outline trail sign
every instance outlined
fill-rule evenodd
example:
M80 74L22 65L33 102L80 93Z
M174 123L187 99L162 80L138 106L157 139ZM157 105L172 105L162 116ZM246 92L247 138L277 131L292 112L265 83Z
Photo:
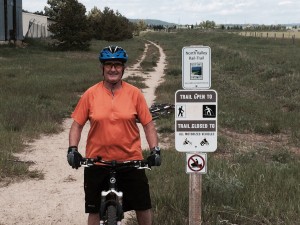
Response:
M207 173L207 157L206 153L187 153L186 156L187 163L186 169L186 173L200 173L202 174Z
M211 51L210 47L206 46L190 46L186 47L183 47L182 52L182 85L183 89L209 89L211 85Z
M212 90L178 90L175 94L175 147L177 151L184 152L214 152L217 148L217 95L216 91Z

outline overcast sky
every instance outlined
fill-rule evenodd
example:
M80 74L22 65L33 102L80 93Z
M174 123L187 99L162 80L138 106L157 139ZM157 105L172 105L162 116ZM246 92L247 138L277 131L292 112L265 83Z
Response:
M118 11L124 16L130 19L155 19L178 24L195 24L207 20L215 21L218 24L240 23L241 24L255 23L262 24L277 24L300 23L300 0L149 0L77 0L86 7L87 13L95 6L102 11L106 7ZM30 12L43 11L45 6L47 6L47 0L23 0L23 9Z

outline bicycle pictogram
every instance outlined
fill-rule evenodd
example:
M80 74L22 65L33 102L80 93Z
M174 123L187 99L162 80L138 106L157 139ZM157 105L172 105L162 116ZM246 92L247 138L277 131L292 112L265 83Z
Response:
M186 144L192 145L192 142L190 141L186 138L183 143L183 145L188 145Z
M201 146L208 145L209 145L209 143L205 137L200 143Z

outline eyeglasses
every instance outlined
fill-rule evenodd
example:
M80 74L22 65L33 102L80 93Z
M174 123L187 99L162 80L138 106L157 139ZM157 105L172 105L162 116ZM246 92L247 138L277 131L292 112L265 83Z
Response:
M107 69L112 69L113 67L117 70L119 70L123 68L125 66L123 65L125 64L121 63L116 62L116 63L111 62L107 62L102 65Z

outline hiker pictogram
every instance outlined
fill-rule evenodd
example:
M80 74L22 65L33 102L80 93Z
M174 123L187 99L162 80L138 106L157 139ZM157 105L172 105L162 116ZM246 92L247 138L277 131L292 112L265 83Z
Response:
M177 108L178 110L177 118L178 117L185 117L185 113L184 106L182 105Z

